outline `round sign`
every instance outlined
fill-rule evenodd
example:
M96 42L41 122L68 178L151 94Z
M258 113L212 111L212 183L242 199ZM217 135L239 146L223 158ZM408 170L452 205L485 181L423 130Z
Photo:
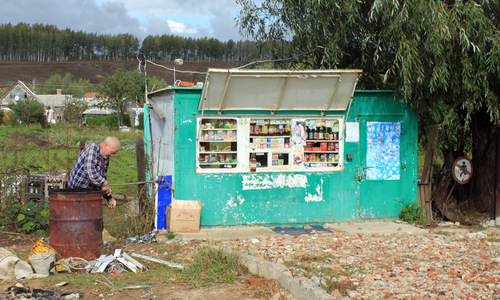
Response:
M471 179L473 171L472 164L471 160L469 158L465 157L459 157L454 161L452 169L452 173L455 180L460 184L466 184Z

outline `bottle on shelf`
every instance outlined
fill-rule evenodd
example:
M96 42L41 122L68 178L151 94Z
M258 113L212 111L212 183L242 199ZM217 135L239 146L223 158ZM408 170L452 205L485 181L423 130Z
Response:
M255 154L253 154L251 155L250 164L250 172L256 172L256 167L257 163L256 161Z
M312 126L308 126L307 137L307 139L311 140L314 139L314 132Z

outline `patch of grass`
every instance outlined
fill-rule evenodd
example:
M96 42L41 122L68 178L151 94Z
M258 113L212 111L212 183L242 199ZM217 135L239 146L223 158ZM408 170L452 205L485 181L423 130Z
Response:
M175 234L171 232L168 232L166 236L168 240L174 239L175 238Z
M488 239L489 242L496 243L500 243L500 238L492 238Z
M308 265L304 265L294 261L285 261L284 264L287 268L293 268L298 269L303 271L302 274L304 276L309 278L311 277L313 272L314 272L314 269Z
M313 262L323 262L327 260L328 258L332 258L333 256L330 254L326 254L328 255L320 256L322 255L318 256L305 255L300 257L299 260L300 261Z
M444 236L450 235L450 232L446 231L439 231L437 232L436 233L436 234L441 235L446 235Z
M342 279L348 277L357 272L364 272L364 270L351 265L342 265L341 268L329 268L325 267L317 268L313 268L307 265L303 265L299 262L293 261L286 261L285 266L301 271L301 275L307 278L311 278L314 276L320 278L320 286L324 289L331 295L336 289L340 295L347 296L350 289L355 291L356 287L349 279Z
M118 290L124 290L125 287L145 284L150 285L164 285L171 283L170 279L175 279L181 271L160 264L154 264L149 271L137 272L138 273L128 272L124 272L112 275L107 273L91 274L84 272L61 273L43 278L42 283L53 288L55 284L63 281L68 283L67 288L74 290L91 290L93 294L97 295L102 294L106 294ZM29 286L29 280L27 284Z
M234 282L239 277L248 272L245 268L238 264L238 255L235 253L227 253L222 250L207 246L199 249L192 257L192 261L186 264L185 268L182 272L179 277L180 280L192 286L203 286L211 284L227 283Z

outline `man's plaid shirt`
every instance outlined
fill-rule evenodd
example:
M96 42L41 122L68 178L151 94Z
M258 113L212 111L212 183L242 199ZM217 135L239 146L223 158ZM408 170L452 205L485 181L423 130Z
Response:
M86 188L99 189L108 184L107 177L107 172L109 164L109 159L104 159L101 153L101 143L92 143L86 147L80 154L68 178L68 188Z

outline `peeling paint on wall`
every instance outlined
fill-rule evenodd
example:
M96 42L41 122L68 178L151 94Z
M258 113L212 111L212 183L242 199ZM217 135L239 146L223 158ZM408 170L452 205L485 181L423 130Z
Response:
M323 196L323 189L322 191L323 183L323 179L321 179L321 183L316 187L316 194L313 195L313 194L306 193L305 201L308 202L317 202L324 201Z
M265 175L254 174L250 175L243 175L243 190L271 189L288 187L291 188L305 188L307 185L307 176L302 174L292 174L284 175L286 174L271 175L267 174Z
M228 201L227 199L226 204L222 209L222 224L230 223L234 220L245 220L246 223L247 218L244 212L240 206L245 202L245 198L241 195L237 194L235 200L232 195L228 194Z

